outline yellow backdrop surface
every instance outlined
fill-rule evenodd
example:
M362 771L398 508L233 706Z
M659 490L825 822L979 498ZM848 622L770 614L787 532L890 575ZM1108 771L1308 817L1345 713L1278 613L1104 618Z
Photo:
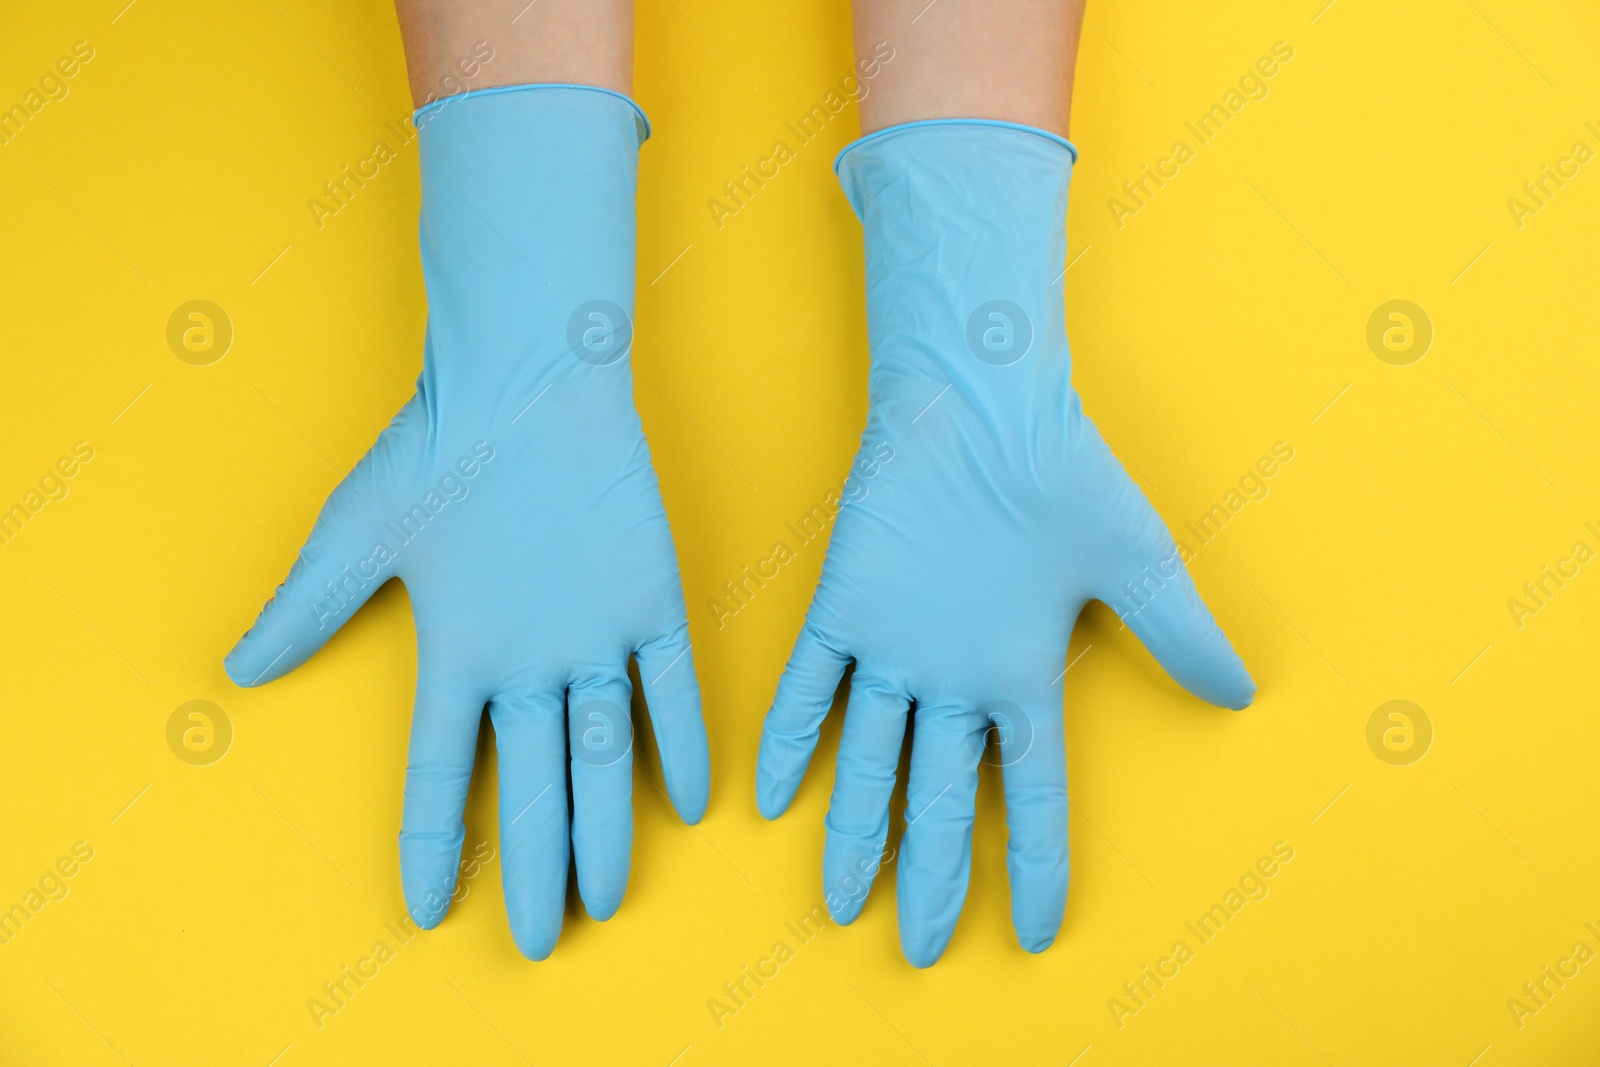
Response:
M848 5L640 0L636 94L656 126L642 157L635 390L679 547L714 762L710 814L686 829L665 802L650 738L637 768L633 880L620 913L597 925L574 903L554 957L535 965L517 955L502 910L492 754L486 746L468 810L468 889L438 931L405 932L396 851L415 654L406 592L391 584L312 663L257 692L232 687L220 661L284 572L324 498L413 389L426 315L415 238L419 182L397 25L388 3L98 1L11 7L0 32L0 106L20 105L1 142L0 507L25 509L0 546L4 736L0 753L0 1061L22 1064L634 1063L657 1067L768 1062L1150 1064L1580 1064L1600 1058L1600 876L1595 669L1600 610L1595 234L1600 233L1600 17L1578 2L1090 4L1076 83L1067 312L1083 402L1190 553L1195 578L1261 686L1248 712L1222 713L1182 693L1105 608L1092 607L1075 634L1066 694L1073 878L1064 931L1048 953L1027 956L1010 932L999 778L984 771L967 908L945 959L921 973L900 958L889 868L857 925L796 936L815 907L837 721L790 815L768 825L753 805L754 761L762 719L823 560L813 545L720 627L709 601L842 480L866 410L860 234L828 166L859 128L853 105L800 147L784 125L817 106L852 68ZM732 215L707 203L781 139L797 157ZM307 205L382 140L397 156L331 216ZM216 304L217 335L168 341L173 312L195 299ZM937 2L905 25L887 45L903 56L941 15ZM1269 480L1247 477L1274 448L1293 450Z

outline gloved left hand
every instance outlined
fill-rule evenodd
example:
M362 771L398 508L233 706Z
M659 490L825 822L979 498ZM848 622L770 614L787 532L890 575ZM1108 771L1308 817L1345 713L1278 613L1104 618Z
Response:
M708 751L672 538L633 397L629 355L634 282L634 207L638 150L647 130L642 113L624 96L583 86L525 86L448 98L418 112L423 194L421 240L430 321L418 391L329 498L290 575L225 661L230 678L247 687L269 682L305 662L390 577L402 579L412 600L418 643L418 674L400 843L401 878L408 908L424 929L441 922L454 890L464 837L463 814L483 709L489 706L499 758L500 826L506 903L513 936L524 955L541 960L553 950L562 925L569 857L568 773L572 783L570 839L580 893L590 916L604 920L618 910L628 878L632 836L629 656L635 656L659 744L667 793L687 823L701 819L709 797Z

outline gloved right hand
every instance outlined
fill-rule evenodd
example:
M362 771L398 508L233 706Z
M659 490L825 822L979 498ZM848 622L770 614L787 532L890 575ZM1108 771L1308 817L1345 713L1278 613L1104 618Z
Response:
M797 792L844 671L853 664L822 860L824 898L836 921L854 921L885 853L892 791L909 718L914 724L904 830L896 877L901 947L912 965L931 966L951 940L967 891L979 763L993 738L992 760L1003 768L1013 922L1021 946L1035 953L1051 945L1062 922L1068 887L1068 806L1062 704L1068 642L1076 619L1090 598L1111 604L1170 674L1194 694L1215 704L1242 709L1255 695L1252 679L1201 600L1166 527L1087 417L1072 386L1062 295L1067 189L1076 149L1046 131L981 120L939 120L894 126L862 139L842 152L837 169L866 234L867 325L872 357L867 425L829 545L821 579L765 724L757 772L757 804L768 819L782 815Z
M489 706L499 758L500 833L506 905L516 945L531 959L548 957L562 927L570 840L580 894L590 915L604 921L619 907L628 877L632 836L629 656L635 656L661 754L666 790L685 822L698 822L709 801L708 755L678 569L658 485L633 399L629 356L634 279L634 205L638 149L648 129L633 102L605 90L567 86L523 86L450 97L418 112L423 195L420 237L430 319L418 391L329 498L287 579L225 661L229 676L244 687L270 682L305 662L392 576L403 580L412 602L418 640L418 675L399 844L402 886L411 915L426 929L442 921L454 890L464 837L463 815L482 713Z

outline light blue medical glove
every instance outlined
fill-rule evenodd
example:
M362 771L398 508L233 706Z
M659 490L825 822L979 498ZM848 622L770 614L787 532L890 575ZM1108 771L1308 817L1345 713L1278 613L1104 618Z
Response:
M417 392L328 499L290 575L225 661L231 679L248 687L272 681L303 663L389 578L403 580L412 603L418 642L418 675L399 846L404 899L421 927L438 925L455 888L464 837L463 814L483 709L489 705L498 755L504 888L511 929L523 954L541 960L552 951L562 927L570 837L579 891L589 915L604 920L617 911L627 883L632 836L629 656L635 656L659 745L667 793L686 822L698 822L709 800L708 753L673 541L633 396L629 355L635 275L635 196L638 150L648 126L633 102L610 91L574 86L521 86L450 97L418 112L423 201L419 234L430 318Z
M818 588L765 724L757 773L758 807L773 819L791 804L843 672L854 663L829 816L823 865L825 900L837 921L851 923L883 858L898 760L911 707L914 735L897 888L902 949L914 966L932 965L948 945L965 898L980 757L1003 768L1013 920L1021 946L1035 953L1051 945L1063 918L1068 882L1068 814L1062 704L1066 649L1075 620L1090 598L1111 604L1176 680L1211 703L1242 709L1253 698L1254 682L1200 600L1163 522L1109 450L1072 390L1062 291L1068 183L1076 149L1053 134L999 122L946 120L898 125L862 139L842 152L836 170L865 231L871 406L860 450L849 476Z

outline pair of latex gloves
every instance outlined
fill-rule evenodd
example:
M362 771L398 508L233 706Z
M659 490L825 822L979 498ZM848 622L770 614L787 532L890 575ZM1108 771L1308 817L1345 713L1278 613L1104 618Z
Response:
M417 113L422 175L421 250L430 314L418 390L328 500L288 577L225 661L234 682L260 686L300 666L391 576L402 579L412 600L418 641L418 673L399 847L406 906L424 928L442 920L456 883L480 717L488 705L498 753L504 889L512 934L525 956L546 958L560 936L571 855L586 912L603 921L619 908L628 878L632 837L631 655L658 741L667 795L688 824L704 816L710 787L709 756L673 540L634 400L629 355L635 274L635 187L646 118L627 97L584 86L523 86L453 96ZM943 120L890 127L842 152L837 172L865 232L871 407L854 473L868 491L845 493L815 596L765 723L755 785L761 814L776 819L795 796L844 673L853 664L822 861L824 898L836 921L853 921L884 853L897 766L908 722L915 726L897 885L902 950L913 965L931 965L950 941L967 890L979 760L1003 767L1014 927L1025 950L1047 948L1062 922L1068 883L1068 808L1062 705L1066 650L1075 618L1090 598L1112 605L1177 681L1211 703L1242 708L1255 686L1183 571L1171 535L1087 418L1071 385L1062 293L1068 182L1076 149L1048 132L989 121Z

